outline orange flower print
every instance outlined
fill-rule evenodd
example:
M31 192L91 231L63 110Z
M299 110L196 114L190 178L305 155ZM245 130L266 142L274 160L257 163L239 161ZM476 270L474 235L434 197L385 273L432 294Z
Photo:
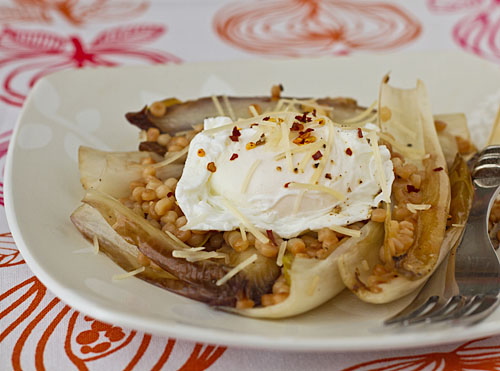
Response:
M111 361L117 365L117 369L131 370L139 364L149 363L148 369L161 370L164 366L168 368L168 362L176 348L176 340L156 337L104 323L79 313L50 295L45 288L34 276L0 294L0 328L4 329L0 334L0 347L7 353L7 347L2 344L9 336L14 338L10 361L13 370L34 369L41 370L58 368L71 369L75 367L82 371L98 366L99 362ZM179 371L202 371L214 364L225 353L226 347L200 344L196 343ZM50 343L51 357L45 357ZM1 365L7 365L8 360L4 358ZM49 362L58 362L54 366Z
M105 29L88 42L78 35L66 35L40 30L23 30L6 27L0 33L0 71L4 76L1 82L0 101L17 106L21 106L29 90L38 79L49 73L68 68L78 68L102 66L116 66L124 63L131 64L143 63L156 64L171 62L177 63L181 60L173 55L166 52L147 49L146 45L156 40L166 32L164 25L148 24L142 25L127 25Z
M108 0L12 0L12 6L4 5L0 7L0 22L27 22L52 23L56 15L75 26L80 26L90 22L116 20L120 20L139 15L145 11L150 4L146 1Z
M19 252L15 246L15 243L10 232L0 233L0 268L16 266L17 265L24 264L24 261L21 256ZM3 199L2 202L3 205Z
M428 371L483 371L496 370L500 369L500 345L477 345L481 342L489 339L477 339L466 343L449 352L433 353L426 353L418 355L395 357L380 359L356 365L343 370L344 371L415 371L425 370Z
M272 0L264 2L236 3L221 9L214 18L214 26L217 34L226 42L241 49L260 54L288 56L311 56L348 54L353 51L360 50L378 51L394 49L405 45L416 39L421 32L421 24L411 15L395 4L340 0Z

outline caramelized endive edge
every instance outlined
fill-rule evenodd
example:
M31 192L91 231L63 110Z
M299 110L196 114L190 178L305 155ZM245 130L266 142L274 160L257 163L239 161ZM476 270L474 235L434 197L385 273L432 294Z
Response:
M446 219L450 202L450 186L447 171L432 172L431 176L438 177L439 193L436 202L432 204L431 210L441 214L443 219L436 228L435 233L442 234L442 240L439 252L434 256L429 257L431 262L421 276L406 277L395 271L394 276L389 282L378 285L379 289L376 293L368 289L364 283L376 263L380 263L379 252L381 245L364 246L357 249L352 249L343 254L338 261L340 275L345 285L363 301L373 303L387 303L407 295L423 284L431 275L449 251L459 239L463 231L462 227L451 227L445 233ZM435 167L442 167L446 170L446 161L434 125L427 93L422 82L418 80L416 89L403 90L390 87L386 79L381 86L380 105L384 104L383 89L391 89L390 93L397 94L398 98L409 99L418 98L418 102L412 102L419 107L420 114L418 118L422 125L421 133L424 135L425 151L433 157ZM410 127L413 122L408 119L405 124ZM370 269L361 269L367 263ZM421 233L421 229L417 227L417 233ZM468 137L468 133L464 133L464 137ZM422 211L421 215L430 211Z
M347 251L363 250L374 245L380 245L383 239L383 227L381 223L369 222L362 228L360 237L351 237L344 242L324 260L316 259L311 259L296 257L292 263L290 271L291 286L289 296L282 302L271 306L246 309L224 308L229 311L246 316L260 318L281 318L294 316L308 311L317 307L331 299L341 292L345 287L340 276L339 270L338 259Z

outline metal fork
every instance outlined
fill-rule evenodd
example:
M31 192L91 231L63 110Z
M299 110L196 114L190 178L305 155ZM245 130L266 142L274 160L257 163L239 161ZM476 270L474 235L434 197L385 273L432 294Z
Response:
M465 324L473 324L487 317L496 307L500 302L498 295L500 291L500 264L499 260L488 235L488 219L492 204L500 189L500 146L488 146L476 157L472 170L472 176L474 191L472 206L462 239L458 246L449 253L449 258L444 260L410 305L394 316L383 322L387 325L398 324L405 326L424 322L431 323L451 320Z

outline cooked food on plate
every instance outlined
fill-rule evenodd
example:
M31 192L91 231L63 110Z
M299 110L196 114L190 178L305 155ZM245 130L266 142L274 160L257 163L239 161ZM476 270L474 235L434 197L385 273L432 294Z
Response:
M368 107L362 107L352 98L304 98L282 97L282 85L273 86L270 96L254 97L213 96L183 102L175 98L155 102L139 111L126 113L127 120L140 129L139 151L109 152L82 146L79 151L79 165L82 185L86 192L81 205L70 217L80 232L93 243L94 251L102 251L127 272L114 279L134 276L180 295L247 316L269 318L290 317L316 308L347 288L365 302L387 303L417 290L430 276L447 253L459 240L466 222L472 194L470 176L465 160L476 151L470 142L465 116L461 114L433 115L424 84L418 80L416 88L404 90L392 87L387 76L382 81L378 100Z

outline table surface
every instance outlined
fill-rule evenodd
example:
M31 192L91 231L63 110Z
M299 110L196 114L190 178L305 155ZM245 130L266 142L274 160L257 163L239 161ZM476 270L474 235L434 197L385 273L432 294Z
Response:
M3 169L10 137L24 100L34 82L43 75L62 69L107 65L147 64L250 59L257 57L333 56L360 53L384 53L395 51L463 50L500 63L500 2L496 0L424 0L402 1L378 0L270 0L266 1L204 0L0 0L0 165ZM151 335L101 322L72 309L50 293L37 279L23 261L10 234L3 207L3 182L0 182L0 360L2 369L29 370L134 370L152 369L157 370L324 370L487 370L500 367L500 336L431 348L355 353L289 353L244 349L190 342Z

